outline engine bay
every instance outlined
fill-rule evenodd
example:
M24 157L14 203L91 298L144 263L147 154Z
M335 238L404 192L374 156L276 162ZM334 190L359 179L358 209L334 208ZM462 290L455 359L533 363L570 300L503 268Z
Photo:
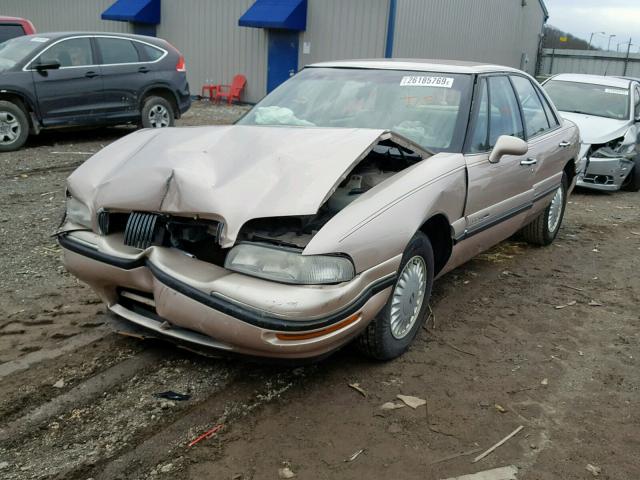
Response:
M366 192L379 185L399 172L423 160L419 154L406 148L389 141L384 141L375 145L371 150L349 173L315 215L253 219L246 223L241 231L237 241L265 242L293 248L304 249L318 231L334 216L353 202Z

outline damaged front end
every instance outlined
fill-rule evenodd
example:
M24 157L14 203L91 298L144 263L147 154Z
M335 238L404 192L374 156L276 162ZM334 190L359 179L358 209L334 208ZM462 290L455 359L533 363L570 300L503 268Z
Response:
M587 155L587 163L584 174L579 177L577 185L582 187L607 191L616 191L621 189L634 167L634 158L638 155L636 142L627 136L623 136L615 139L603 144L594 144L588 147Z
M375 193L375 187L430 155L390 132L370 130L308 129L233 126L206 129L207 138L199 136L205 129L192 129L184 144L165 137L152 143L141 135L137 144L121 151L115 142L110 158L93 158L69 178L66 220L58 233L67 269L94 288L113 313L141 327L175 339L243 354L295 358L321 356L354 338L384 305L400 259L396 257L359 272L354 261L337 245L325 253L305 254L306 245L341 211ZM246 148L229 148L228 141L242 137ZM259 151L249 149L247 145L261 144ZM184 137L185 131L168 131Z

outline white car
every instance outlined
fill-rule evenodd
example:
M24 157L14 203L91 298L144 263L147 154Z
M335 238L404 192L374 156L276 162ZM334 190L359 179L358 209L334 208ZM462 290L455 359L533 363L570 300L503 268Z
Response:
M549 79L543 85L563 117L577 124L581 133L581 158L586 157L587 163L586 169L578 178L577 186L600 190L613 191L623 189L633 191L640 191L640 83L635 79L581 74L560 74Z

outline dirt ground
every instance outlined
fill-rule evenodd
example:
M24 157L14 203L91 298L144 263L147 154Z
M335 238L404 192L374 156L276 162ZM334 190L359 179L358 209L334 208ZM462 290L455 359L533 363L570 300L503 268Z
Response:
M299 479L442 479L507 465L517 465L519 480L585 479L594 477L586 465L600 469L599 479L640 480L640 194L576 192L571 198L559 237L550 248L534 248L514 240L507 241L437 281L432 302L434 316L406 356L388 363L371 362L349 347L318 364L295 368L207 358L161 343L144 343L110 333L104 310L91 292L62 269L58 247L52 236L63 212L65 177L94 152L132 130L125 127L87 131L49 133L31 140L22 151L0 157L0 479L277 479L285 466ZM197 105L178 123L185 125L228 123L244 112L243 107L216 107ZM386 410L379 408L401 393L427 399L427 406ZM522 425L523 430L476 464L471 459ZM191 395L186 401L159 399L153 394L170 390ZM220 423L219 432L190 448L188 442ZM365 395L348 386L357 382Z

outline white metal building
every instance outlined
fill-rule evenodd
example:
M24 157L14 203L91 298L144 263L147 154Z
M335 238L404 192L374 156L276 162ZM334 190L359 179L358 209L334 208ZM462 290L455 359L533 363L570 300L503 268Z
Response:
M441 58L491 62L521 68L534 74L542 30L548 14L543 0L0 0L0 14L29 18L39 31L109 31L154 34L169 41L185 54L192 93L198 94L202 83L229 83L235 73L243 73L248 80L243 100L255 103L269 90L306 64L320 61L353 58L399 57L404 58Z

